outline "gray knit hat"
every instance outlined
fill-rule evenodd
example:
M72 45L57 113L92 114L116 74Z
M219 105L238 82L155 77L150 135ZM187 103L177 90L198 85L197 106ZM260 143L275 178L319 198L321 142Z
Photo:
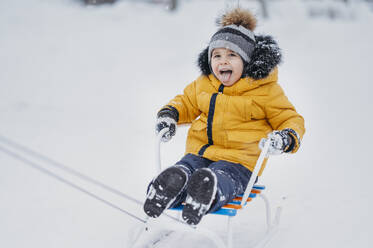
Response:
M253 32L256 26L256 20L253 16L249 11L238 8L228 12L224 15L218 20L218 24L222 26L212 37L209 44L208 56L208 60L210 64L212 51L217 48L226 48L231 50L235 52L240 55L243 60L248 63L254 50L255 46L255 36Z
M254 33L242 26L230 25L221 29L213 35L210 41L209 45L208 58L209 62L210 62L213 49L220 48L224 48L229 49L235 52L240 55L245 62L249 62L252 53L255 47L255 38Z

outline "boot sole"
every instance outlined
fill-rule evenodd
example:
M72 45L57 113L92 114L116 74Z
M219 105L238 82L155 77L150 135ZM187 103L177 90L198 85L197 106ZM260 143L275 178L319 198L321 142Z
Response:
M217 180L215 175L208 169L201 169L194 173L187 188L187 192L188 196L182 213L182 217L188 224L193 225L197 225L209 209L210 208L215 196L217 188Z
M187 176L185 172L178 168L171 167L167 169L160 174L153 182L150 188L148 193L147 198L144 204L144 210L147 215L154 218L159 217L165 209L169 207L173 202L178 195L182 192L185 187Z

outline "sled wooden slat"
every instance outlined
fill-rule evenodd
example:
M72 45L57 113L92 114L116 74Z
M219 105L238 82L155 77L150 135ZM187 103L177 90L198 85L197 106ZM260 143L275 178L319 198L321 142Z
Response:
M234 216L237 214L237 210L242 209L241 203L242 199L242 195L239 195L239 196L233 199L232 201L225 205L220 209L214 212L208 214L213 214L229 216ZM250 202L254 198L256 198L257 194L261 193L261 190L265 190L265 186L258 186L254 185L253 189L250 194L249 197L246 202ZM181 211L182 211L184 207L184 203L181 205L176 207L170 208L170 210Z
M254 184L253 189L261 190L265 190L266 187L263 185L255 185Z
M223 208L236 209L242 209L242 206L240 204L236 204L228 203L230 204L225 204L227 205L223 206Z

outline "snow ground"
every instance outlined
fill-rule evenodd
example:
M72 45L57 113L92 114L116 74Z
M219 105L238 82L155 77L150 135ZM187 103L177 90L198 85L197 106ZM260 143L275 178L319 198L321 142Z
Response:
M198 76L196 58L216 29L213 20L230 1L185 1L178 12L168 13L157 6L121 1L114 6L96 7L83 7L73 0L31 0L27 1L3 0L0 5L0 134L141 200L148 182L154 174L154 120L156 111L172 97ZM370 77L373 37L371 30L373 16L364 6L357 5L349 18L332 21L323 18L312 20L305 18L305 6L295 1L281 1L271 7L272 19L265 21L259 20L258 33L272 34L283 48L284 62L280 68L280 83L299 112L305 116L307 132L300 151L295 155L272 158L260 182L267 185L270 199L286 198L280 231L267 247L369 247L372 218L372 169L370 156L372 135L370 129L373 124L371 94L373 88ZM137 224L135 220L15 160L0 152L0 247L127 247L128 234ZM236 232L235 241L237 247L246 247L264 226L263 205L259 202L249 207L253 210L245 213L235 221ZM182 157L187 128L181 126L176 137L162 148L164 165L170 165ZM54 168L57 173L128 210L142 216L141 208ZM161 247L205 247L210 245L203 239L186 235L166 244ZM208 217L201 223L224 234L225 219ZM257 6L253 3L240 1L243 6L253 8L257 13ZM0 141L0 147L12 148Z

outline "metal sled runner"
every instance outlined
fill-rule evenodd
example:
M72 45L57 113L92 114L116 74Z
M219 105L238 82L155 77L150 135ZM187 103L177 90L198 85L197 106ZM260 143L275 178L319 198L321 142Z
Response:
M217 211L209 214L227 216L227 239L223 240L220 236L208 229L204 228L200 225L196 226L192 226L188 225L182 221L179 213L178 218L170 219L170 223L167 223L167 230L180 231L202 235L209 239L219 248L233 248L233 233L232 218L239 215L244 211L247 204L251 202L256 198L260 198L264 201L266 210L266 221L267 227L262 237L254 241L252 247L262 247L266 244L276 231L279 224L282 207L277 207L274 217L272 216L270 202L264 194L265 186L263 185L253 185L262 166L264 160L267 154L270 143L268 139L258 159L244 194L238 197ZM156 246L156 241L146 245L141 243L143 238L151 233L153 229L162 228L158 224L156 219L148 218L142 229L140 231L135 238L132 247L152 247ZM162 130L159 135L157 141L157 171L160 173L161 169L160 148L161 138L167 130ZM168 210L180 211L184 208L182 205ZM167 231L162 236L168 236Z

